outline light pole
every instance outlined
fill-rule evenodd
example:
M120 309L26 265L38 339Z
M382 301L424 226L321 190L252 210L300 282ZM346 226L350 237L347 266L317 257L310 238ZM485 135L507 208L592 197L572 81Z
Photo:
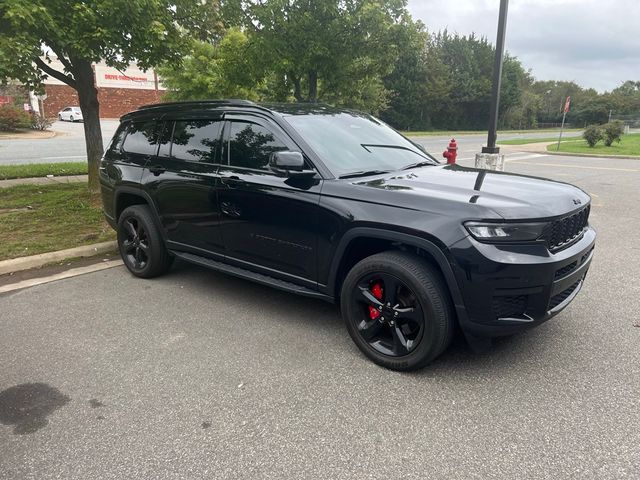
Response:
M504 51L505 36L508 4L508 0L501 0L500 5L497 36L493 72L492 95L491 102L487 146L482 148L482 153L491 154L499 154L499 147L496 146L497 133L498 113L499 107L501 79Z

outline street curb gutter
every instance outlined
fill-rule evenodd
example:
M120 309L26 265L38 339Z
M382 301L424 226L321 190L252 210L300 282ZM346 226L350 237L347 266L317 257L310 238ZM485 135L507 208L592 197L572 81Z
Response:
M41 267L48 264L70 258L88 257L105 253L113 252L117 250L117 242L112 241L77 247L69 249L35 255L0 261L0 275Z

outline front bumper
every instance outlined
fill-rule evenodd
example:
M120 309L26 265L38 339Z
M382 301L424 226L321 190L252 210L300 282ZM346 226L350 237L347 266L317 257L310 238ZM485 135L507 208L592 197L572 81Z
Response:
M493 337L513 334L540 324L560 312L576 297L582 286L593 256L596 234L589 226L580 239L570 246L556 253L550 253L544 245L499 245L481 243L469 236L449 248L454 258L454 273L459 286L464 305L456 305L461 328L468 334L479 337Z

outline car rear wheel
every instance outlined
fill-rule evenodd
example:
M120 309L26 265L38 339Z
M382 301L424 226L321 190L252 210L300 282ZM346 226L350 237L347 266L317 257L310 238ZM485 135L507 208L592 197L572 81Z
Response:
M374 362L389 369L405 371L422 368L443 352L451 342L454 328L454 314L447 287L439 271L419 256L403 252L384 252L367 258L356 264L348 274L342 286L341 301L342 314L351 337L363 353Z
M124 263L133 275L143 278L151 278L165 273L171 266L173 258L168 252L148 206L144 205L135 205L125 209L119 217L117 235L119 250Z

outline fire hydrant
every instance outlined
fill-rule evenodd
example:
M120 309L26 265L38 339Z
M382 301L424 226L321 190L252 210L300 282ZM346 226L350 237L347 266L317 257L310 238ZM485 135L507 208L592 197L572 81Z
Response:
M443 153L443 157L447 159L447 164L455 164L456 160L458 147L456 141L452 138L447 148L447 150Z

